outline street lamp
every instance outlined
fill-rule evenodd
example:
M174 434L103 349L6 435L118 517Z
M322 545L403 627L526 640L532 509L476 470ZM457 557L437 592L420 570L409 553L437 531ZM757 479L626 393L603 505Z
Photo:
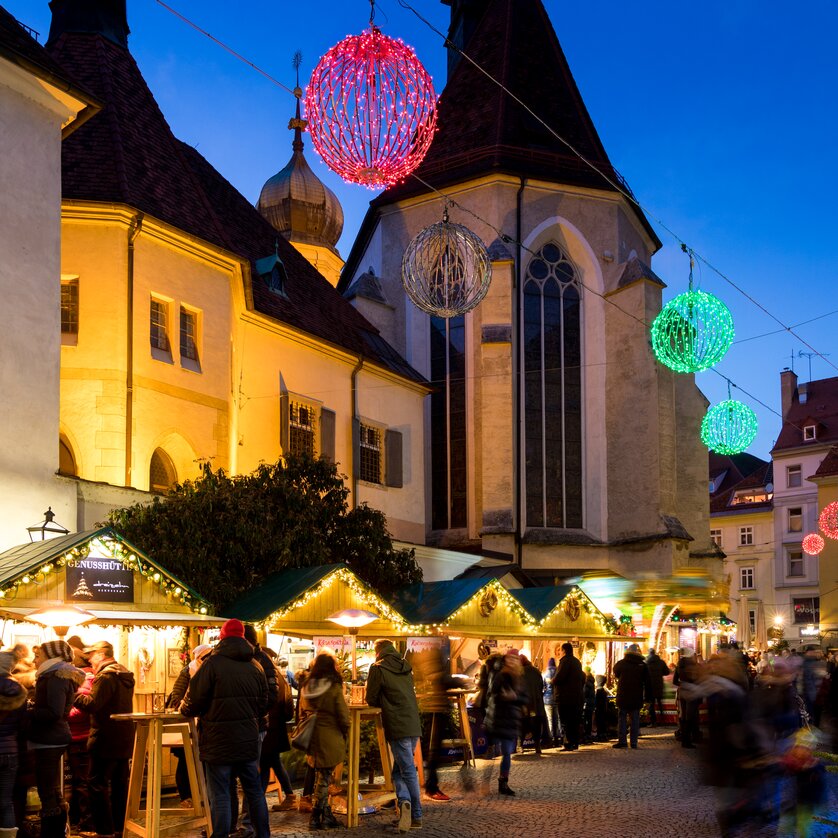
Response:
M347 629L351 639L352 682L354 683L357 677L356 658L356 640L360 628L369 624L379 618L375 613L361 609L344 609L329 615L326 619Z
M26 616L26 619L37 623L47 628L52 628L58 638L63 639L71 627L76 627L90 622L96 619L95 615L85 610L72 605L60 605L62 606L50 607L36 610Z
M50 506L44 514L44 521L36 525L27 527L30 539L33 542L50 538L68 535L70 531L54 521L55 515L52 511Z

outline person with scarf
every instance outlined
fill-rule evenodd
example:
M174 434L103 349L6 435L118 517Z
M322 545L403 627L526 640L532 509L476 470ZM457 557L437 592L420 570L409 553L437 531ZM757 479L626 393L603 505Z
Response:
M334 656L321 651L316 657L310 673L301 691L301 718L317 713L307 759L315 771L314 789L312 795L312 808L309 829L316 830L340 827L328 804L328 790L330 779L336 766L345 759L347 736L350 724L349 712L343 694L343 683Z
M72 739L68 720L77 690L85 680L85 673L72 665L73 655L72 649L63 639L42 643L35 651L36 678L34 703L28 714L28 747L35 755L36 783L41 804L41 838L64 838L68 819L67 809L61 793L61 760Z

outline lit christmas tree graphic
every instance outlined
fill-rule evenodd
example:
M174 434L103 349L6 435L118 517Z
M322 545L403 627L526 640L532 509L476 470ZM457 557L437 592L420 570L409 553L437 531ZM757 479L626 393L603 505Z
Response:
M80 580L73 594L73 598L80 597L84 597L93 598L93 594L88 587L83 573L82 572Z

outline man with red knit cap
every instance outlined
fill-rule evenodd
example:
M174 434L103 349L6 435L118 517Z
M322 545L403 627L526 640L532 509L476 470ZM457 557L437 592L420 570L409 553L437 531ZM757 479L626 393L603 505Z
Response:
M233 778L239 778L249 806L255 838L269 838L270 832L267 807L258 772L260 719L268 708L268 685L263 669L253 660L254 650L244 637L244 625L240 620L230 619L222 626L219 642L191 680L180 711L185 715L198 717L200 757L207 771L212 827L211 838L227 838L232 829L231 818L230 791Z

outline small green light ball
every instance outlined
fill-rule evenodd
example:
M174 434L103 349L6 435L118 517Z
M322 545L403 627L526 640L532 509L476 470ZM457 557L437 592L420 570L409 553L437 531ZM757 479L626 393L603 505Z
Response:
M652 347L657 359L663 364L678 373L692 373L711 368L722 359L732 344L734 336L733 318L727 306L716 297L704 292L691 290L680 295L667 303L655 319L651 328Z
M728 456L743 452L755 439L758 427L756 415L750 407L736 400L726 400L718 404L710 407L702 421L701 432L701 440L711 451Z

